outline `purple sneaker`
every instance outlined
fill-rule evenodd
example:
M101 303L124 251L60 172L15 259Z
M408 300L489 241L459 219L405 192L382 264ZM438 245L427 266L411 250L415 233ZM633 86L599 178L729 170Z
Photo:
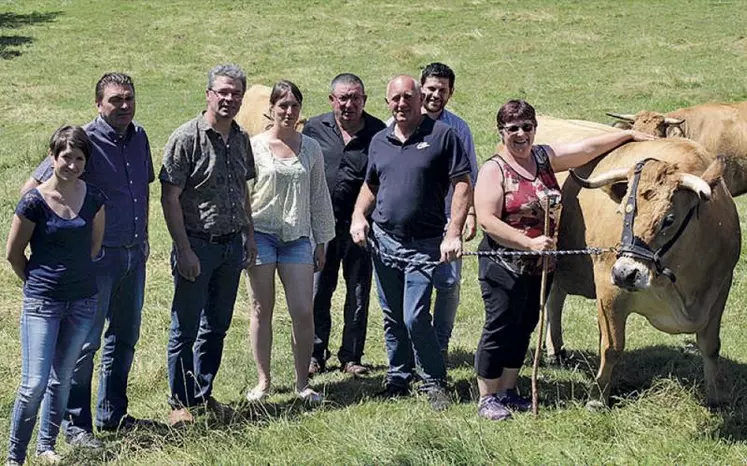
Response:
M486 419L496 421L506 420L511 418L511 414L507 407L502 403L493 395L489 395L481 398L478 404L478 415Z
M512 411L523 412L530 411L532 407L532 403L529 399L519 396L515 389L511 389L506 391L505 395L499 397L500 402L506 407Z

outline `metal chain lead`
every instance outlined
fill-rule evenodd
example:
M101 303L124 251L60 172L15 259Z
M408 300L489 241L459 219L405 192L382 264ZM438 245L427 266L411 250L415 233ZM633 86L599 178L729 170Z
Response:
M551 256L555 257L559 256L580 255L600 255L602 254L616 252L615 248L608 248L590 247L585 249L569 250L528 251L467 251L463 252L462 256L507 257L532 256L538 257L543 256ZM367 242L372 251L382 258L394 261L413 265L434 266L441 264L440 261L417 260L405 258L382 252L372 240L368 237Z

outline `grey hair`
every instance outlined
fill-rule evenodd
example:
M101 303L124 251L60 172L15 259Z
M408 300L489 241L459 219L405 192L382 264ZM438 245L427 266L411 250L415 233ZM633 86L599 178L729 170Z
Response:
M341 73L334 78L331 83L330 88L330 93L334 93L335 87L338 85L359 85L363 93L365 94L365 89L363 81L356 75L351 73Z
M237 65L229 63L227 64L219 64L209 71L208 76L207 89L212 89L216 78L220 76L228 77L228 78L241 81L243 87L243 91L246 91L246 75L242 69Z

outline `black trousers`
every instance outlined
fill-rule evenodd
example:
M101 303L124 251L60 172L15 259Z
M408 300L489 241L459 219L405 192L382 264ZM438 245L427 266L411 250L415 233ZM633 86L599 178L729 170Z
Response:
M504 368L516 369L521 367L528 349L531 335L538 322L539 316L539 302L541 287L541 277L530 275L515 275L501 265L486 257L480 257L478 278L485 307L485 322L475 357L475 368L478 376L485 379L495 379L501 376ZM548 292L552 279L552 274L548 278Z
M348 362L360 363L363 353L365 344L372 275L372 263L370 255L367 250L354 244L349 232L349 223L337 223L336 228L336 236L327 246L325 267L315 275L313 308L314 312L315 338L313 357L321 362L329 358L330 354L328 349L331 326L331 301L338 282L338 275L341 264L346 288L343 312L344 318L342 344L338 353L338 359L343 365Z

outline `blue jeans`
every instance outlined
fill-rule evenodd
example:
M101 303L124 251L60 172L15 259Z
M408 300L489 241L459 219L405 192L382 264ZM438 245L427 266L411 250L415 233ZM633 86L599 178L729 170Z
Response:
M23 463L42 400L43 405L37 443L37 451L54 450L70 389L71 378L76 361L94 320L96 309L96 296L70 301L61 301L24 297L21 319L22 372L20 385L11 416L11 421L8 459Z
M436 296L433 308L433 324L439 346L442 351L447 351L452 333L460 297L462 259L457 260L449 263L444 263L437 266L434 272L433 277L434 286L436 290Z
M423 382L422 390L426 391L445 385L446 381L446 369L431 322L430 307L431 294L433 286L432 276L434 271L434 265L414 265L383 259L374 252L373 260L379 299L384 315L385 342L389 361L387 384L405 386L411 381L415 363L420 371ZM374 238L381 252L408 259L435 261L439 258L441 237L421 239L400 240L386 233L375 224L373 230Z
M103 348L101 356L95 421L97 427L117 427L122 417L127 414L128 405L127 390L128 378L134 355L135 346L139 338L146 276L146 243L130 247L103 247L101 256L94 261L98 291L98 306L94 322L85 342L75 367L63 428L68 439L82 432L92 432L91 396L95 354L102 345L103 332ZM104 334L104 326L108 320L108 326Z
M190 243L200 262L201 272L194 282L184 279L176 269L176 253L172 251L172 271L175 283L175 291L171 311L172 319L168 345L168 367L171 396L170 404L173 408L188 407L205 402L212 393L213 384L221 362L224 340L231 322L244 259L242 235L238 234L226 244L215 244L202 239L190 237Z

